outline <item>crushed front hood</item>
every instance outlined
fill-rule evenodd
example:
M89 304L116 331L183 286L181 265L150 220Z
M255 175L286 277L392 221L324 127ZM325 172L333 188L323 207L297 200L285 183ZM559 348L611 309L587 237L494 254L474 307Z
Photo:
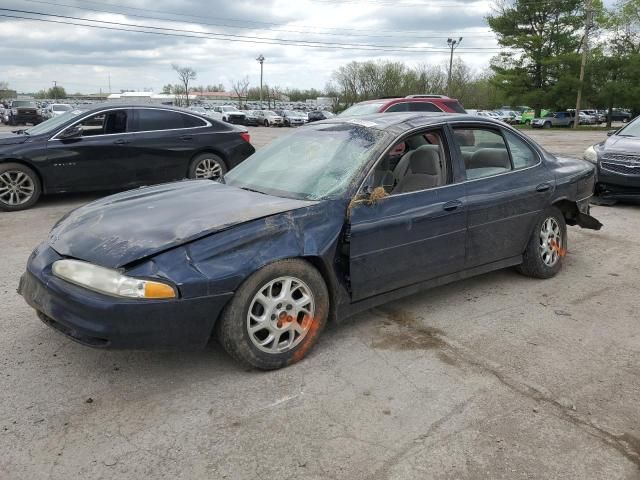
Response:
M193 180L173 183L130 191L110 196L74 210L60 221L52 230L49 237L50 246L61 255L83 260L110 268L117 268L168 249L248 221L311 205L315 202L288 199L252 192L206 180Z

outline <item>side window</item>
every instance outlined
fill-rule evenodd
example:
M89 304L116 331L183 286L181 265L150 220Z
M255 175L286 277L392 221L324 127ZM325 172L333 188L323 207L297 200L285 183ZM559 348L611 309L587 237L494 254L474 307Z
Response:
M508 143L512 158L514 169L526 168L527 167L532 166L538 163L538 157L537 155L526 142L510 132L506 131L504 133Z
M446 145L444 133L441 129L430 129L404 139L396 143L385 157L381 159L365 183L367 190L372 191L379 187L383 187L387 194L393 195L431 189L448 184L451 176L451 164Z
M491 176L509 171L513 168L512 167L508 149L502 136L499 131L491 129L483 128L458 127L454 129L454 135L466 168L466 175L469 180Z
M189 115L181 115L185 118L183 118L183 123L185 128L189 128L202 127L207 125L205 121L197 117L196 117Z
M83 120L77 124L75 124L81 128L83 138L84 137L99 135L123 133L127 131L127 126L128 116L126 110L115 110L111 111L98 113Z
M153 131L185 128L184 119L185 116L179 112L159 109L142 109L137 109L137 124L134 131L142 132L143 131Z
M406 101L401 103L397 103L388 108L385 112L390 112L388 113L397 112L405 112L409 110L409 105Z
M433 112L441 112L442 110L432 103L430 102L416 102L410 104L410 111L414 111Z

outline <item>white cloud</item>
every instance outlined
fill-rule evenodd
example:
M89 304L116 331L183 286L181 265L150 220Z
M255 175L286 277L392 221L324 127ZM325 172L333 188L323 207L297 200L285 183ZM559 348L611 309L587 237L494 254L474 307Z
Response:
M199 73L195 85L223 83L229 89L233 80L248 75L253 85L259 84L259 64L254 60L261 52L265 57L265 82L284 87L324 87L336 67L353 60L387 59L403 61L412 64L422 63L441 64L448 59L446 40L447 35L463 35L464 41L457 53L475 69L485 68L494 51L482 49L496 48L496 41L490 34L483 17L489 12L489 1L437 0L421 6L419 0L396 2L389 0L263 0L259 3L248 0L202 2L195 0L133 0L111 0L104 2L69 0L6 0L3 7L106 21L191 31L298 41L329 42L346 47L355 44L380 45L394 48L417 47L443 50L426 53L407 51L396 52L317 48L289 45L259 44L136 33L26 20L0 18L0 57L3 67L0 77L22 92L51 87L54 80L71 92L107 91L110 75L112 90L151 88L158 90L166 83L175 83L177 79L171 68L172 63L192 66ZM0 11L3 14L25 16L34 15ZM77 22L77 20L48 17L53 20ZM89 9L111 11L116 13L96 12ZM171 19L166 21L154 20L148 17Z

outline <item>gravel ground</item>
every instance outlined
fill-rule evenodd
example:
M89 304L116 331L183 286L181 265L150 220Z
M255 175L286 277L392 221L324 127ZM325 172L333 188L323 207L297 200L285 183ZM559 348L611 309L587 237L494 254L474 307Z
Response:
M593 207L593 214L606 225L600 233L571 227L565 269L554 279L542 281L525 278L508 269L421 293L367 312L330 328L307 359L287 369L267 373L243 370L215 346L197 353L110 352L91 349L72 343L42 324L15 291L29 253L62 214L96 197L95 195L51 196L29 211L0 215L0 233L3 249L0 279L0 478L4 480L149 478L274 479L640 479L640 331L637 288L640 271L640 210L637 206ZM534 131L530 134L551 151L578 156L588 145L604 138L603 132ZM251 128L253 142L259 147L287 130Z

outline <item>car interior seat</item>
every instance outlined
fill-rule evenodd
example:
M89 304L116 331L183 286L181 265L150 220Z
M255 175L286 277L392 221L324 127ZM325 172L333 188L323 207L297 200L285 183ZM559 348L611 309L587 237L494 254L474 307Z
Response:
M399 181L392 193L405 193L439 186L443 184L443 179L441 161L439 147L436 145L426 145L408 153L401 161L397 168L406 168L403 175L401 170L399 173L400 177Z

